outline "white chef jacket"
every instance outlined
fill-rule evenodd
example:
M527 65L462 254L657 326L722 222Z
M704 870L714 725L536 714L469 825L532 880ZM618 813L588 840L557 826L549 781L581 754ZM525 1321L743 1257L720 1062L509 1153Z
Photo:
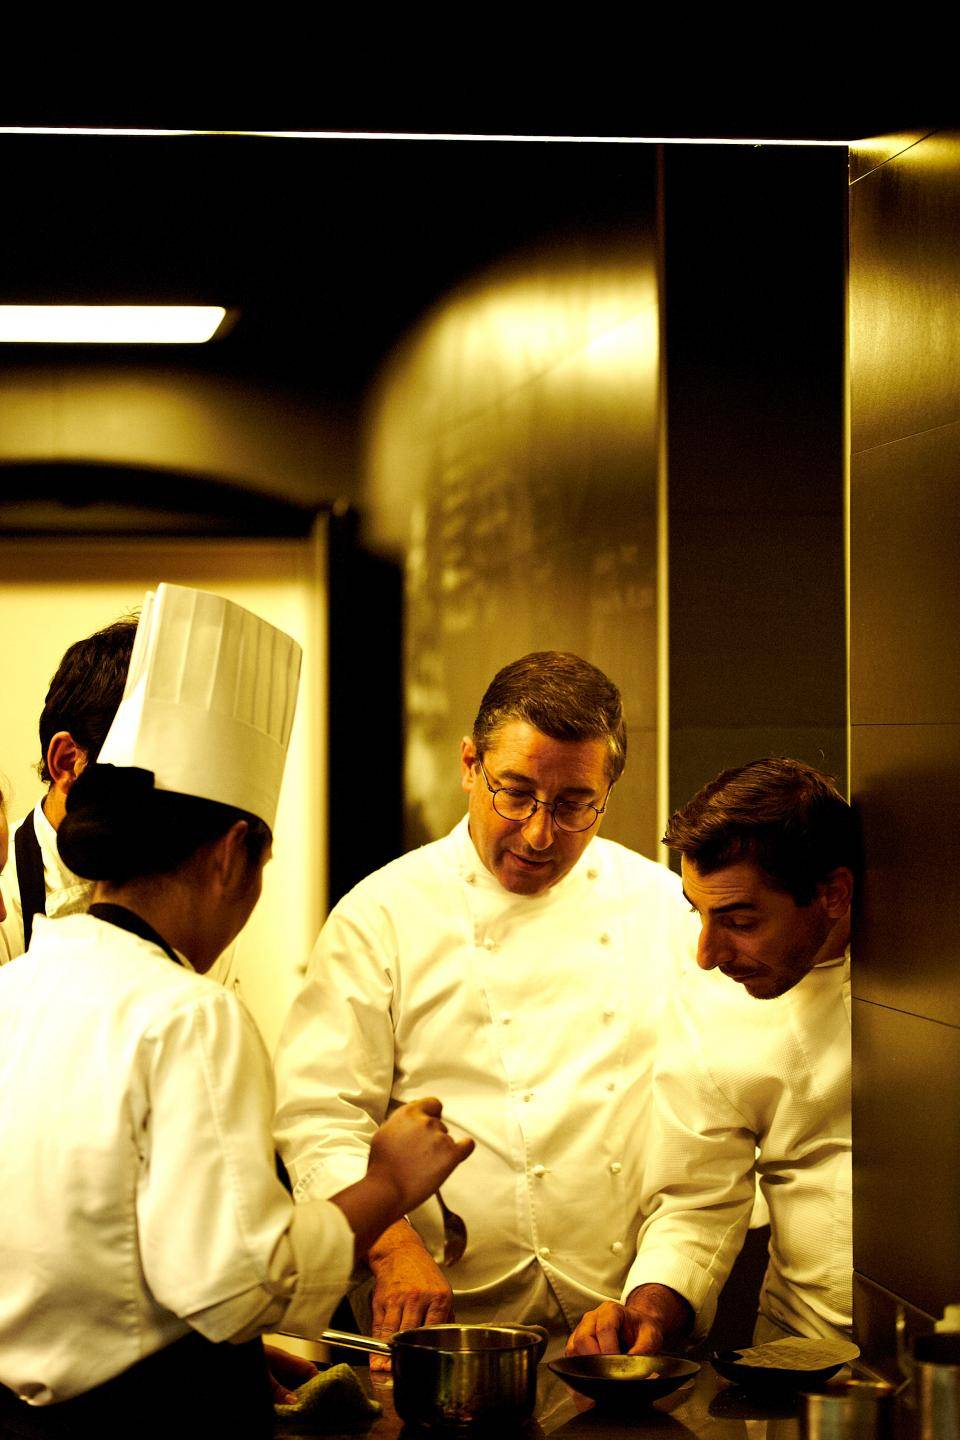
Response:
M42 802L38 802L33 812L35 831L43 863L46 898L45 914L51 919L84 911L88 908L94 889L93 883L76 876L63 862L58 851L56 833L43 811ZM8 863L0 878L0 888L6 908L6 918L0 922L0 966L24 952L24 928L14 840L15 833L25 821L21 820L11 830Z
M852 1269L849 956L817 965L793 988L774 1000L757 1000L719 971L684 973L668 1007L654 1081L654 1113L643 1199L645 1221L622 1297L638 1285L654 1281L670 1286L689 1301L697 1315L697 1335L709 1329L720 1291L743 1241L753 1201L755 1172L771 1213L770 1260L761 1295L760 1314L786 1333L833 1338L850 1334Z
M274 1096L269 1061L254 1024L235 995L175 963L158 946L87 914L50 921L38 916L30 952L0 970L0 1381L35 1405L64 1400L98 1385L195 1329L212 1341L243 1340L276 1325L315 1334L348 1284L354 1241L344 1214L328 1202L296 1208L276 1176L270 1127Z
M697 930L674 874L617 844L595 838L569 873L543 894L523 897L506 891L478 858L464 819L448 836L399 859L367 878L336 906L319 937L302 991L291 1009L279 1045L277 1139L300 1198L334 1193L363 1174L374 1129L394 1107L417 1096L438 1095L451 1130L474 1136L478 1148L442 1186L446 1202L466 1220L470 1240L465 1256L450 1273L459 1320L529 1319L569 1329L587 1308L619 1292L636 1234L653 1049L665 993L677 964L691 965ZM442 1231L436 1206L427 1205L412 1217L432 1253L442 1254Z

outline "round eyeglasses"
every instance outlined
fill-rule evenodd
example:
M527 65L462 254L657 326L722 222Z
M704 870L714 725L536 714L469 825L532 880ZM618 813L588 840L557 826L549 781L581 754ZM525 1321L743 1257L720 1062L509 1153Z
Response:
M602 806L598 807L585 803L560 800L549 803L539 800L530 793L491 784L482 763L478 758L477 763L491 797L494 810L501 818L519 823L531 818L541 808L550 812L554 823L560 830L570 833L577 833L590 829L605 811L612 784L608 789Z

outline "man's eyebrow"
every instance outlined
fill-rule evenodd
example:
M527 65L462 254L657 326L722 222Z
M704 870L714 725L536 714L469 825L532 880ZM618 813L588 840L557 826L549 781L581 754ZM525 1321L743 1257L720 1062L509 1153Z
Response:
M739 910L745 910L756 911L758 908L756 904L746 900L729 903L708 908L708 914L717 915ZM684 889L682 892L684 897L694 910L701 914L700 908L696 906Z
M522 786L532 791L536 791L537 783L532 777L510 770L499 771L499 780L508 781L513 784ZM565 794L590 795L595 793L592 787L586 786L567 785L560 787L560 792Z

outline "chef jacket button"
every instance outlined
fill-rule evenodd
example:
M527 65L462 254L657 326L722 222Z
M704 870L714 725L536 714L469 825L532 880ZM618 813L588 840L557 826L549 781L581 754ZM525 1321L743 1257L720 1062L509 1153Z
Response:
M541 1258L547 1258L550 1256L551 1252L550 1248L546 1246L539 1247L538 1253Z
M615 1082L611 1081L607 1083L605 1088L609 1092L613 1092L616 1088Z
M508 1012L500 1017L502 1025L510 1025L512 1017Z
M622 1169L622 1165L620 1162L614 1161L609 1166L610 1173L614 1175L621 1173Z
M586 872L587 878L591 880L595 880L598 876L599 872L595 867L590 867Z
M624 1246L622 1241L617 1240L611 1244L610 1249L613 1254L618 1255L623 1252Z
M609 945L611 942L611 938L608 932L603 932L599 938L600 944L605 945Z
M487 951L493 951L496 947L496 942L490 937L484 938L483 945Z
M546 1167L541 1164L537 1164L532 1167L531 1173L535 1178L540 1178L546 1174Z
M466 874L465 879L468 884L472 885L476 883L476 876L473 872Z
M606 1006L603 1011L603 1018L608 1021L614 1018L616 1012L614 1008L610 1006Z
M528 1091L523 1094L523 1101L529 1103L534 1099L534 1092Z

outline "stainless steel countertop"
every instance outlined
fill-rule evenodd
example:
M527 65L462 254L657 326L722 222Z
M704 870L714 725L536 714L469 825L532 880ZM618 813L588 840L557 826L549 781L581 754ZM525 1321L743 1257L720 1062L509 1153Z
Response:
M541 1436L567 1437L571 1440L635 1440L644 1436L672 1440L798 1440L799 1399L787 1396L779 1406L765 1405L720 1378L706 1360L693 1383L655 1403L629 1414L610 1414L596 1409L589 1400L576 1396L542 1363L539 1370L537 1408L533 1419L514 1433L523 1440L535 1440ZM349 1432L349 1440L356 1440L358 1433L372 1440L395 1440L416 1433L405 1429L393 1409L391 1377L380 1373L369 1374L365 1367L356 1367L364 1387L383 1405L383 1413L367 1430ZM341 1440L336 1432L327 1432L328 1440Z

